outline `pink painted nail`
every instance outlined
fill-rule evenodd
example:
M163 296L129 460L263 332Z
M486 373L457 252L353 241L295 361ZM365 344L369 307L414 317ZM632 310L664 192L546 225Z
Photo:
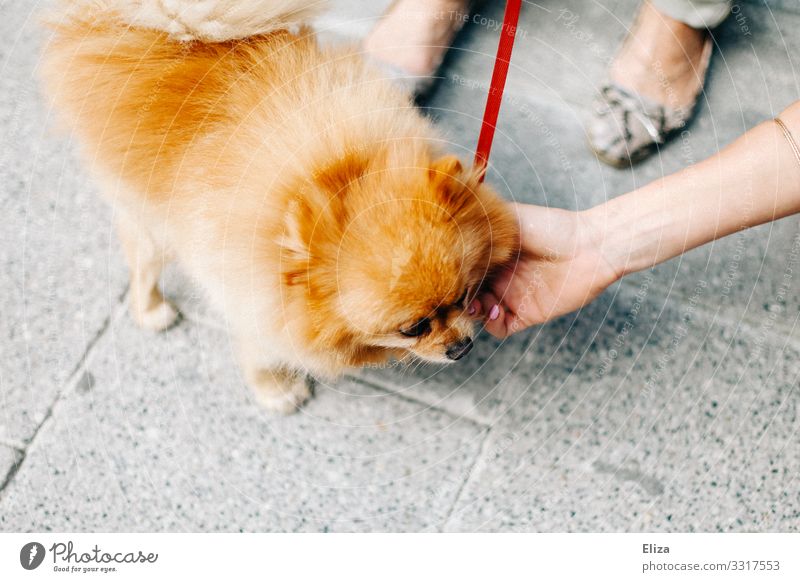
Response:
M500 314L500 310L499 306L495 304L491 309L489 313L489 320L493 321L497 319L498 318Z
M471 317L477 313L477 309L478 301L476 300L469 305L468 312L468 313Z

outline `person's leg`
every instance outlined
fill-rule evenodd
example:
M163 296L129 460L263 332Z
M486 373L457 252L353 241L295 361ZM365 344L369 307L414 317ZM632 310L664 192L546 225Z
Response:
M653 5L662 13L691 27L698 29L713 29L724 21L730 13L731 7L731 0L652 0Z
M435 74L456 34L468 17L468 0L396 0L365 40L363 46L365 53L375 61L395 70L398 77L419 78L422 85Z
M685 125L690 116L697 98L703 87L711 46L706 29L721 23L730 11L728 0L652 0L644 3L628 38L612 64L609 72L610 84L603 88L598 112L589 129L590 143L601 159L616 166L623 166L641 159L654 150L653 146L664 142L670 132Z

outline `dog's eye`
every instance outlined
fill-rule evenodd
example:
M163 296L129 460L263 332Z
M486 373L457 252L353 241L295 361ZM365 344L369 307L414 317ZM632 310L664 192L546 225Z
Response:
M415 323L409 327L404 329L400 329L401 334L407 337L418 337L424 335L430 331L430 320L427 318L423 318Z

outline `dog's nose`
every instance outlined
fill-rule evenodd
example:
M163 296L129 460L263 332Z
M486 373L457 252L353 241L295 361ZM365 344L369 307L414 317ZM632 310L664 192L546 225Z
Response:
M473 346L472 338L468 337L465 337L447 347L445 354L448 359L454 360L458 360L470 352Z

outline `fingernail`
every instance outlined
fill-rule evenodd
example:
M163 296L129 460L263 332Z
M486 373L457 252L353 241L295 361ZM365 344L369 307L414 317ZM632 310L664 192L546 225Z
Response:
M475 315L478 311L479 302L475 299L469 306L468 310L468 314L471 316Z
M489 313L489 320L493 321L497 319L498 318L500 314L500 309L499 307L496 303L491 309Z

